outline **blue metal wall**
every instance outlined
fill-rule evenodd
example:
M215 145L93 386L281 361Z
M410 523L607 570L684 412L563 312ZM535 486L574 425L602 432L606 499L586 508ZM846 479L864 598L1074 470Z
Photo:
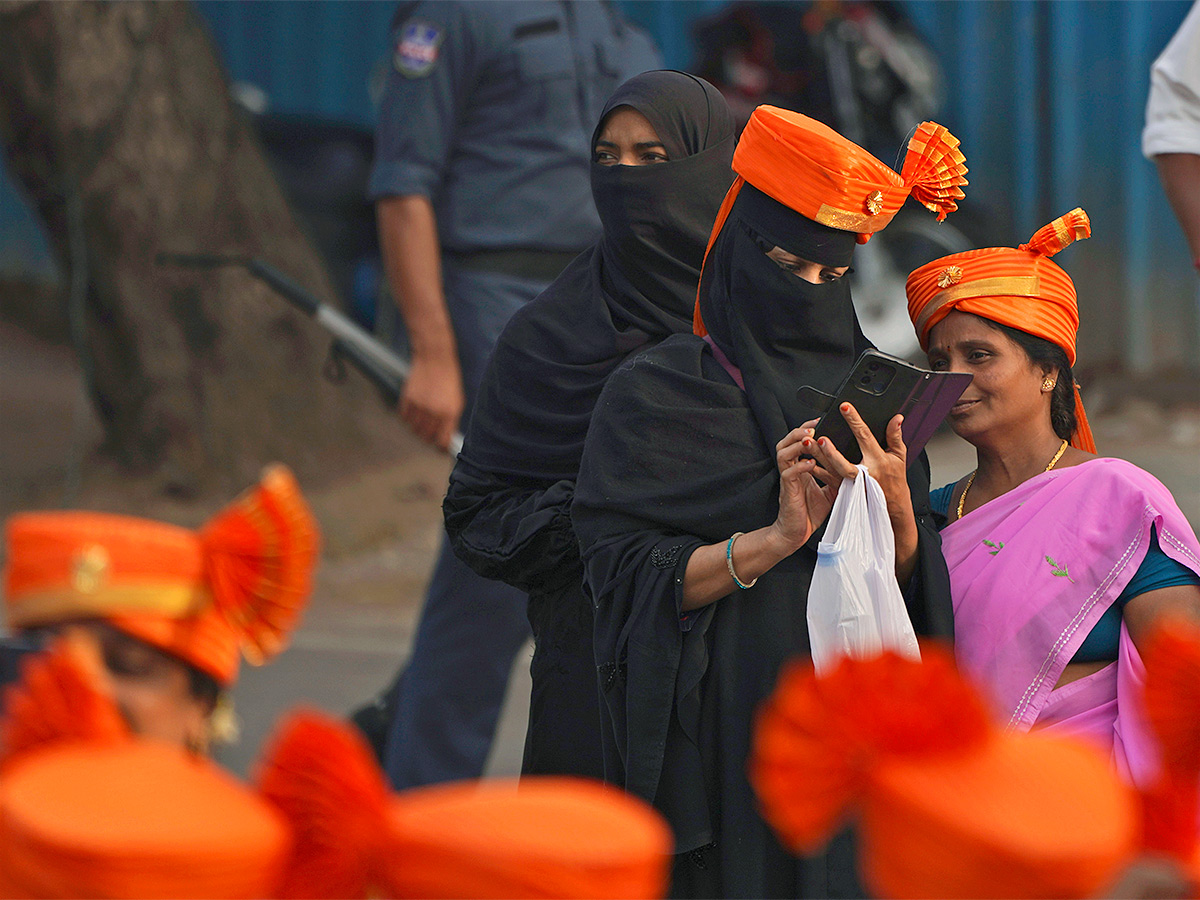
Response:
M388 60L388 28L397 6L393 3L356 0L294 0L290 2L199 0L195 4L205 19L234 79L253 83L267 92L273 108L280 111L318 114L365 124L373 123L375 116L369 89L373 74Z
M1038 2L1032 1L955 3L913 0L903 5L940 54L950 87L942 120L961 140L971 169L969 195L1010 211L1014 242L1025 240L1039 226L1078 205L1092 217L1094 238L1065 252L1060 260L1074 278L1081 295L1081 359L1119 359L1141 371L1165 360L1194 362L1200 331L1195 277L1184 240L1160 187L1153 165L1141 156L1140 139L1149 84L1149 67L1191 7L1189 2Z
M969 195L993 210L1015 245L1055 216L1079 204L1093 217L1094 238L1065 252L1060 260L1078 282L1082 307L1081 358L1122 363L1142 370L1166 362L1197 368L1195 349L1200 343L1196 282L1183 241L1151 166L1139 150L1150 64L1187 13L1188 0L1096 0L948 2L944 0L901 0L900 4L939 54L948 81L947 104L940 118L961 140L971 169ZM357 0L297 0L293 2L197 0L233 78L255 83L266 91L275 110L318 114L370 125L374 116L369 86L388 58L387 31L395 4ZM721 8L722 0L620 0L621 9L656 36L668 65L685 69L691 61L690 27L696 18ZM27 256L32 241L14 194L0 182L0 268Z

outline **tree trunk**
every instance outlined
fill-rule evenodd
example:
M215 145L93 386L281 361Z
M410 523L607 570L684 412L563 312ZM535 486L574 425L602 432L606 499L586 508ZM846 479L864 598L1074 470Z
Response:
M277 458L295 466L302 478L323 479L394 452L403 439L393 414L356 374L337 387L321 377L329 342L323 330L242 269L184 270L157 264L160 252L217 252L264 258L329 303L334 292L317 254L297 225L242 112L231 102L225 75L206 31L188 2L24 2L0 4L0 131L12 169L40 209L63 272L87 285L82 321L90 386L106 435L106 445L126 467L161 478L164 485L189 492L247 483L264 463Z

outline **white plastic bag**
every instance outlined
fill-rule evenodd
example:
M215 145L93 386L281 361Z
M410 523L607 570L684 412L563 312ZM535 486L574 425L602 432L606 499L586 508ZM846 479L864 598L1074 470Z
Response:
M871 657L886 648L916 660L920 658L916 637L896 579L894 537L882 489L862 464L857 478L843 480L832 509L823 541L818 544L818 561L810 585L807 604L807 620L813 663L818 674L832 668L840 656Z

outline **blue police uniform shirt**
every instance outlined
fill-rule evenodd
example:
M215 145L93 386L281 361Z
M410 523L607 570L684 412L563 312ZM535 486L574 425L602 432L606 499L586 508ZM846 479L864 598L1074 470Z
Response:
M661 66L660 58L648 36L604 3L527 0L523 2L424 2L401 11L393 32L393 53L376 132L376 156L369 187L371 199L400 195L424 195L432 201L443 249L456 252L511 248L575 251L589 246L600 233L590 188L590 138L604 104L616 87L635 74Z

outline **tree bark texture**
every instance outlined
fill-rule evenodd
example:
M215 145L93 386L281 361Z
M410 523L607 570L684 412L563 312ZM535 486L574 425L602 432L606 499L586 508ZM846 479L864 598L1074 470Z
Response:
M87 284L82 322L91 391L106 433L106 445L123 464L187 492L247 483L268 460L286 460L305 478L324 479L394 452L402 438L394 416L356 373L337 386L321 377L329 342L323 330L242 269L190 270L166 267L155 262L160 252L214 252L261 257L328 302L334 302L332 285L315 250L301 231L242 112L232 103L221 63L195 10L186 2L85 2L0 3L0 132L10 166L40 210L64 273Z

